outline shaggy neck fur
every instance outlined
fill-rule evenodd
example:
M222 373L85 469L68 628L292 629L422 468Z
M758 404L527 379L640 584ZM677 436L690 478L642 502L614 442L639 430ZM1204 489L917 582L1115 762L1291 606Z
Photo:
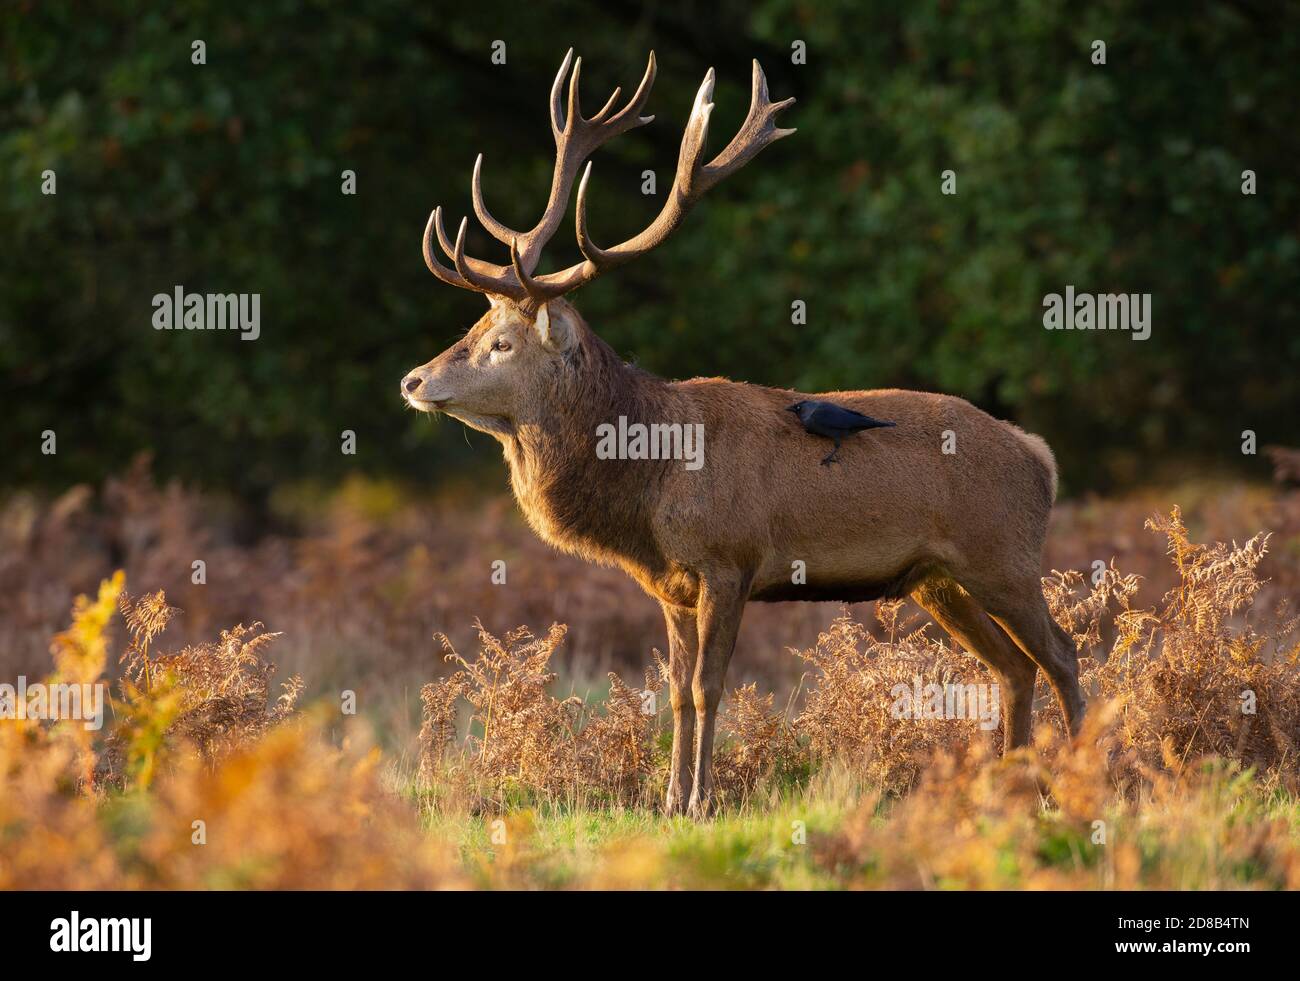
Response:
M556 363L554 383L518 413L510 434L502 438L515 496L533 528L549 543L589 559L643 573L660 569L662 565L650 523L671 461L607 460L596 457L597 426L626 417L629 423L672 420L679 398L665 381L622 362L614 351L569 311L577 337L564 358Z

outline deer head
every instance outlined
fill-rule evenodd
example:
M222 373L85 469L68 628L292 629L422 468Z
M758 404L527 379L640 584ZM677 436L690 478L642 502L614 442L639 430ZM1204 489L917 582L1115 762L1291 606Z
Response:
M497 265L465 255L466 218L461 221L454 242L447 236L440 207L433 210L424 230L423 255L430 271L444 283L485 294L491 307L461 341L402 379L401 392L407 404L421 411L442 411L474 427L500 436L511 432L515 421L553 393L557 376L579 363L570 354L587 339L588 327L563 297L602 274L650 251L666 239L705 192L751 159L767 145L795 131L774 126L775 115L796 100L771 103L764 75L756 60L753 65L751 105L745 121L730 143L710 163L703 162L714 88L714 71L709 69L697 93L680 148L675 178L660 213L644 231L608 249L596 245L589 234L586 205L591 163L586 159L608 140L655 118L641 115L657 73L653 51L636 92L622 109L615 110L622 89L616 89L600 111L590 118L582 115L579 97L580 62L569 49L551 88L550 117L557 152L550 192L543 215L532 229L520 233L493 218L484 203L481 182L482 154L476 159L471 184L474 213L487 232L510 249L510 265ZM584 260L560 271L536 275L541 251L560 226L578 170L584 165L576 202L576 236ZM434 238L451 263L448 267L437 257Z

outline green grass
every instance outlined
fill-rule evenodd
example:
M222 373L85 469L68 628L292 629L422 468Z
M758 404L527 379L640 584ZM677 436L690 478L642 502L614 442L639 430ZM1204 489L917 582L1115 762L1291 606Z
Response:
M769 787L766 794L726 808L709 820L698 822L682 817L668 817L653 808L515 799L501 813L477 814L419 788L411 777L399 783L399 790L419 807L423 824L429 835L454 844L467 871L484 886L505 884L530 888L560 888L608 880L608 885L644 888L826 889L840 887L839 877L814 863L815 843L835 833L848 815L862 805L870 793L845 772L818 775L808 786Z
M398 784L402 794L418 806L426 833L454 846L471 881L484 888L789 889L894 888L917 885L899 870L928 864L931 841L918 842L896 814L903 801L882 799L845 770L818 773L803 785L773 786L703 822L667 817L650 808L609 806L587 802L548 802L520 796L485 814L420 788L409 776ZM1280 788L1258 786L1250 774L1237 774L1206 795L1181 804L1147 804L1134 815L1110 815L1110 845L1095 845L1086 829L1045 803L1025 827L1026 841L1008 837L1008 825L993 816L976 818L977 839L966 847L992 855L983 886L1012 889L1031 887L1105 888L1113 884L1118 842L1132 842L1140 859L1140 880L1157 887L1175 881L1179 888L1287 888L1285 876L1266 850L1250 856L1223 854L1223 835L1249 837L1260 824L1273 820L1290 829L1291 848L1300 843L1300 797ZM863 821L863 808L874 808L865 821L882 834L864 851L834 849L847 824ZM949 874L921 880L927 888L971 888L970 878Z

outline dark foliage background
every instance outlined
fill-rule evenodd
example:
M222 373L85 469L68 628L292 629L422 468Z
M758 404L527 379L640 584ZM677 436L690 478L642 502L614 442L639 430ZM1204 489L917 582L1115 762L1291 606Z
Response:
M652 47L661 67L649 108L657 120L597 152L592 224L599 242L625 237L647 222L662 200L640 195L640 171L652 167L666 189L693 93L710 64L719 71L712 149L721 149L747 108L750 57L765 65L774 97L798 96L787 122L800 130L715 190L666 248L579 293L582 312L623 354L668 377L709 374L806 389L906 386L952 391L1045 435L1062 459L1066 491L1134 483L1181 469L1265 467L1240 452L1241 430L1257 430L1261 444L1300 442L1297 309L1300 18L1296 5L1249 1L1179 4L758 2L461 4L396 2L5 2L0 120L0 381L5 483L63 484L119 471L137 450L154 450L157 470L257 498L280 481L336 479L353 468L435 484L474 461L500 466L492 441L403 411L396 392L402 372L434 355L482 312L481 300L437 283L423 267L417 242L432 205L467 214L472 160L482 150L488 206L507 224L530 225L542 206L553 160L545 93L568 45L584 56L584 95L591 112L616 84L634 87ZM1044 331L1041 298L1070 282L1081 290L1153 293L1152 339ZM151 297L178 284L193 292L260 292L263 336L249 344L233 333L153 331ZM577 258L569 223L549 251L544 270ZM504 262L504 251L475 228L469 251ZM58 432L58 456L39 454L43 429ZM807 301L808 325L790 325L791 300ZM958 195L939 194L941 171L957 171ZM358 455L339 453L342 429L358 433ZM342 170L357 171L358 195L340 194ZM58 195L41 195L41 172L57 171ZM1259 194L1241 194L1241 171L1257 172ZM192 40L207 42L207 65L190 64ZM1107 65L1090 63L1090 43L1107 41ZM790 63L795 39L807 42L808 64ZM489 60L495 39L508 44L504 67Z

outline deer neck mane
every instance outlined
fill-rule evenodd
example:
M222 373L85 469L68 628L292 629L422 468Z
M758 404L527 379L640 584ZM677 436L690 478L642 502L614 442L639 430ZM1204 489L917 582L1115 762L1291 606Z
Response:
M651 523L661 482L672 461L600 459L596 452L598 427L605 423L661 422L671 417L676 400L667 382L621 361L612 348L585 328L562 364L552 390L515 421L510 434L502 439L514 494L531 526L543 539L560 548L595 561L642 569L660 566Z

